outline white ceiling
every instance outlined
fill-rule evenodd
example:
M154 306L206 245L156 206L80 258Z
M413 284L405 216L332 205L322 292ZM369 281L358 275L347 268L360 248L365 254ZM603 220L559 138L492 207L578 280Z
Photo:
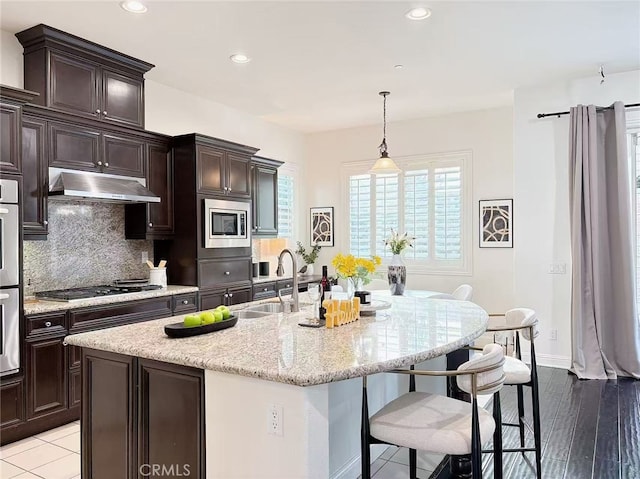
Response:
M61 2L1 1L0 6L0 28L15 33L41 22L155 64L147 78L253 114L271 122L306 132L328 130L382 122L382 101L377 92L389 89L388 120L392 121L510 104L514 88L593 75L596 82L600 63L608 73L640 69L640 1L538 1L534 2L456 1L317 2L297 1L221 2L149 1L146 15L133 15L121 9L118 1L96 2L87 1ZM432 8L432 18L419 22L405 19L404 12L417 4ZM247 65L231 64L229 55L242 50L253 58ZM402 71L392 68L397 64L404 64Z

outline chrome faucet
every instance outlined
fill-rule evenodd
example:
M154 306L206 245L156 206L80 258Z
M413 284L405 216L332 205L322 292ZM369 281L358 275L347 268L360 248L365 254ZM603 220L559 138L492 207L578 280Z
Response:
M297 267L297 262L295 254L291 250L287 248L282 250L278 258L278 264L276 274L279 277L284 275L284 270L282 262L284 254L287 253L292 257L293 273L292 298L291 312L299 312L298 286ZM285 310L285 304L283 299L281 295L281 291L278 291L278 297L282 306L283 310Z

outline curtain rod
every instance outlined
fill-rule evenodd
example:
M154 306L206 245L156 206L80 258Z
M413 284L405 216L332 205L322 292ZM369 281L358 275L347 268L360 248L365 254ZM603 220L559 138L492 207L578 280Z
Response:
M563 112L545 113L541 113L537 114L537 118L543 118L552 116L556 116L559 117L563 115L567 115L570 114L570 111L565 111ZM623 106L626 108L640 107L640 103L634 103L632 104L627 104ZM609 109L613 107L599 107L595 109L598 111Z

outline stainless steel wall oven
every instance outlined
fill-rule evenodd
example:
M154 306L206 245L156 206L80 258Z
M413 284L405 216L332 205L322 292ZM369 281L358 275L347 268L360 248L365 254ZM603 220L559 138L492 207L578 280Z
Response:
M0 179L0 349L0 377L17 372L20 366L19 331L19 273L19 220L18 197L18 184L16 180Z

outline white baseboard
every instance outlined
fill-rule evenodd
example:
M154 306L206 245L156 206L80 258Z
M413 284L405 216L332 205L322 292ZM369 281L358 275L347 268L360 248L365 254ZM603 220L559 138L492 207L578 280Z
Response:
M571 366L571 359L570 357L555 355L536 353L537 363L538 366L542 366L562 369L566 369L568 370ZM527 351L523 351L522 356L523 360L529 364L530 356Z
M359 454L355 456L341 468L333 474L331 474L330 479L357 479L361 473L361 467L360 456ZM372 463L379 458L379 456L390 446L377 444L375 445L371 445L371 455Z

